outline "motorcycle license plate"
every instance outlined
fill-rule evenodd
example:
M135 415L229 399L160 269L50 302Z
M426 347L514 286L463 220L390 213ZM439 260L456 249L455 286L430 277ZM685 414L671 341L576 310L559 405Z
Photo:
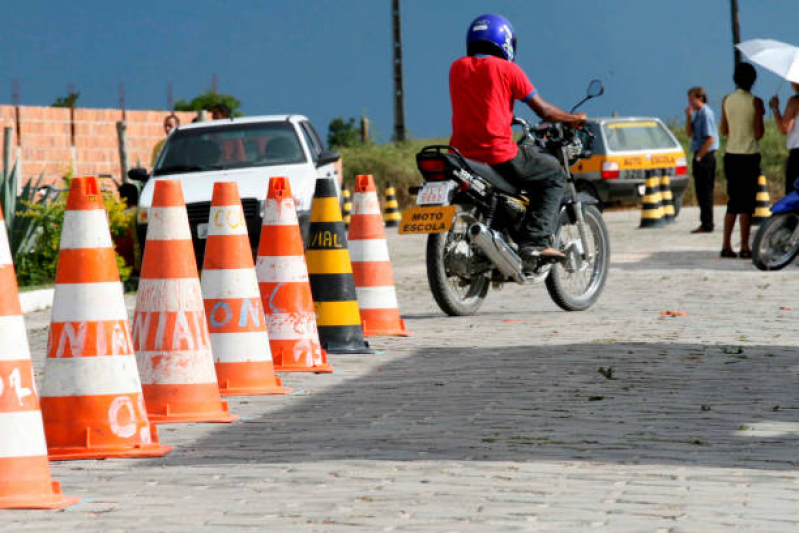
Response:
M443 181L441 182L432 182L424 184L417 195L416 203L421 206L430 205L448 205L450 192L457 186L453 181Z
M418 234L441 233L448 231L452 225L454 220L456 210L456 206L451 205L449 206L420 206L408 208L403 213L398 232L401 234Z

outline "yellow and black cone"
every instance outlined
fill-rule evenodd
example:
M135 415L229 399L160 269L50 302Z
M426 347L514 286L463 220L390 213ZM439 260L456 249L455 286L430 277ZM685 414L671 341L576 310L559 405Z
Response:
M348 244L335 184L332 178L317 179L312 209L306 258L320 341L323 349L330 353L373 353L364 339Z
M342 183L342 187L341 191L342 195L342 211L343 221L346 228L349 228L351 218L352 204L351 196L351 192L347 186L346 183Z
M675 204L672 191L670 185L670 177L667 171L662 171L659 180L659 187L661 196L664 218L667 224L675 222L676 214Z
M664 226L665 222L660 191L660 180L658 176L653 174L649 174L645 181L645 193L642 201L643 203L642 207L640 228L651 228Z
M385 193L385 205L383 218L385 227L398 227L402 217L396 197L396 192L391 182L388 182Z
M758 178L755 207L755 211L752 218L752 224L756 225L761 223L771 216L770 203L770 199L768 189L768 185L766 176L761 174Z

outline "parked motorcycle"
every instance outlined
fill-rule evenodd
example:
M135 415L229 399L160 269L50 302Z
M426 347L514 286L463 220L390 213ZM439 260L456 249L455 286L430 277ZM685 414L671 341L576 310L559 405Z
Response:
M568 174L568 181L556 227L553 245L566 255L566 261L539 260L533 267L523 265L517 244L528 201L526 192L511 184L489 166L463 157L455 147L443 145L426 146L417 156L417 165L426 183L416 191L416 206L405 211L400 228L401 233L428 233L426 260L429 285L439 307L450 316L474 314L484 301L490 287L498 288L508 281L523 285L544 282L553 301L566 311L585 310L592 306L601 294L607 278L610 250L608 234L595 198L577 192L570 168L579 158L589 158L593 135L586 129L576 129L563 124L542 123L533 127L523 119L516 117L513 122L524 130L518 144L533 143L542 150L556 157ZM573 108L572 113L585 102L604 93L604 87L598 79L589 84L586 97Z
M792 262L799 254L799 190L799 178L794 182L794 191L787 195L771 207L772 216L763 222L761 224L753 242L753 254L752 259L755 266L761 270L780 270Z

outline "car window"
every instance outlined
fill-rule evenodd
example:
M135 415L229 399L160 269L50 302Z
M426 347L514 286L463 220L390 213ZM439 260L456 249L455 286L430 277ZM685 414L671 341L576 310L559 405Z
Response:
M226 126L176 130L169 137L156 163L153 174L159 175L208 170L214 170L268 166L303 163L306 159L295 130L291 124L284 122L265 123L233 124Z
M308 146L311 152L313 161L317 161L319 156L324 150L322 143L312 125L306 121L300 123L301 130Z
M609 149L613 151L645 150L658 149L669 149L677 147L677 143L661 123L654 121L637 121L623 122L608 122L602 125Z

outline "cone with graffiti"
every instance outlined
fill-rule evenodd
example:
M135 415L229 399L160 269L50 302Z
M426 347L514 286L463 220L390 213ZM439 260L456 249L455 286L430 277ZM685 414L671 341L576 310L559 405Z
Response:
M408 336L404 321L400 318L388 248L375 185L372 175L357 175L354 193L354 208L348 238L354 279L363 327L364 336L390 335L395 336Z
M59 482L52 480L39 402L34 384L34 374L25 327L3 214L0 207L0 338L4 344L0 354L0 509L59 509L77 503L80 499L64 496L61 491Z
M306 256L320 339L323 348L330 353L373 353L364 339L347 240L335 184L332 178L317 179L315 193L312 205L308 247L306 251Z
M163 456L172 448L159 445L156 432L147 417L129 329L127 312L99 182L95 177L80 177L72 180L63 221L41 402L45 431L51 460Z
M275 370L285 372L307 372L324 373L333 371L333 367L328 364L326 352L322 348L319 339L301 233L289 181L287 177L272 177L269 184L256 264L257 277L263 306L266 316L267 328Z
M133 323L133 340L148 414L154 423L187 422L231 422L239 418L229 413L227 403L221 400L212 356L204 306L192 244L189 224L180 182L176 180L157 180L155 184L144 255Z
M208 319L210 338L220 392L224 395L285 394L292 390L282 387L280 379L275 376L267 332L243 209L235 182L218 182L214 185L201 281L206 315Z

